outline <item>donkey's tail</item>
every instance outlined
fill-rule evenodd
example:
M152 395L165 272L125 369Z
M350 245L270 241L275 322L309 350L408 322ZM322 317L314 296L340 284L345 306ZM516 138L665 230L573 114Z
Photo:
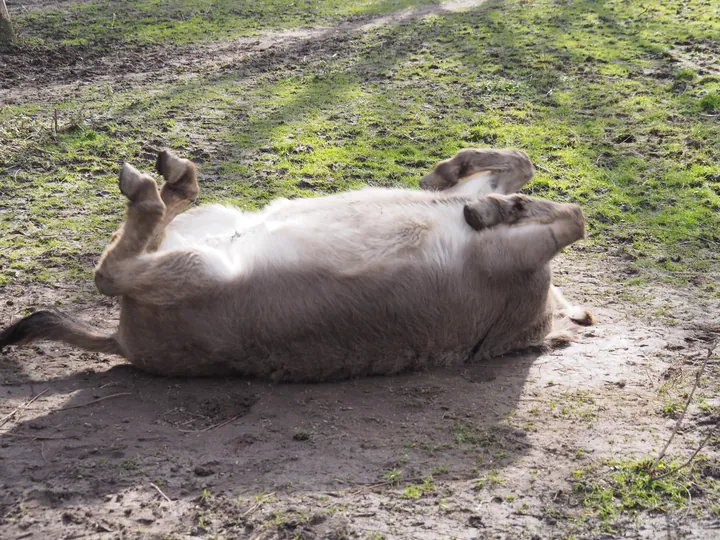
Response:
M9 345L24 345L40 340L60 341L70 345L90 351L114 354L124 356L122 351L114 335L103 334L85 323L56 310L44 311L35 312L6 328L0 332L0 350Z

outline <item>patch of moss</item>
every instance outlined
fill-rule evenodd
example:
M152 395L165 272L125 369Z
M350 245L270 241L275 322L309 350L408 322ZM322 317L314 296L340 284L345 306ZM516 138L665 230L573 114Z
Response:
M525 191L536 196L581 203L586 213L592 250L601 253L623 250L638 267L682 282L688 271L717 272L720 198L720 124L712 112L720 81L711 77L690 77L679 60L693 60L686 52L697 42L718 40L718 24L701 0L649 0L641 5L619 1L548 4L510 0L486 3L462 13L443 12L362 32L348 31L313 48L289 48L281 55L257 55L240 64L179 73L170 81L151 81L113 89L103 82L91 82L62 103L30 102L0 108L0 283L87 277L107 238L123 217L123 202L116 188L116 175L122 160L151 171L156 149L166 145L200 163L201 202L224 201L256 210L275 197L315 196L368 185L417 187L417 180L438 161L467 146L521 147L537 165L537 174ZM86 26L85 40L126 48L145 39L162 43L223 40L237 32L331 22L363 13L380 13L409 6L411 2L345 2L295 3L276 1L251 3L219 2L169 2L163 11L151 2L70 4L57 10L34 11L17 18L25 33L55 44L75 40ZM190 29L187 8L201 21ZM51 129L56 109L61 133Z

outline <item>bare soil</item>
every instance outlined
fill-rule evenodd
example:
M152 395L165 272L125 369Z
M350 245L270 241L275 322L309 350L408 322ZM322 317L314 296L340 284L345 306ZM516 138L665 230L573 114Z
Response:
M19 410L0 427L1 536L5 538L75 537L132 538L201 537L209 533L221 537L288 538L363 537L372 532L390 538L565 537L571 529L582 537L602 536L568 521L584 509L570 495L571 472L590 459L657 453L676 423L657 414L663 403L656 389L666 381L690 379L717 330L703 323L716 318L716 308L696 305L691 294L655 291L673 297L675 322L670 326L629 315L631 308L614 298L610 275L624 263L582 264L568 259L557 262L559 283L582 282L587 289L580 295L574 285L567 294L592 308L599 322L570 347L545 354L526 352L468 366L462 370L410 374L319 385L272 385L260 381L229 379L165 379L148 376L111 357L81 352L51 343L5 351L0 366L3 415ZM94 296L90 289L9 289L0 306L0 320L9 321L27 308L53 302L108 330L115 325L118 310L113 301ZM660 515L643 517L626 529L630 537L713 537L719 523ZM693 413L675 447L689 445L703 418ZM406 488L433 476L427 495L408 499ZM563 518L545 512L549 505L558 508ZM490 485L478 486L478 478L491 478Z

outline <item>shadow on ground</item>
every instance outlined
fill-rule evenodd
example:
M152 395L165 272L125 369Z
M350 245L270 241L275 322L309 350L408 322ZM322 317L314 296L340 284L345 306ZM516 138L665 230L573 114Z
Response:
M375 484L416 481L432 474L463 478L477 477L479 469L498 469L522 456L529 447L525 432L502 425L503 417L516 406L536 354L511 356L469 366L465 370L445 371L314 385L271 385L263 382L238 379L168 379L149 376L127 365L116 365L104 371L77 372L84 366L76 365L74 374L49 380L31 381L5 386L5 398L25 403L34 396L41 396L19 415L20 422L0 435L0 475L3 479L2 512L9 515L20 500L24 508L39 506L58 508L81 505L91 507L130 487L153 489L151 483L158 484L171 499L196 498L206 490L214 495L236 496L274 491L331 491ZM3 372L12 366L15 349L3 355ZM86 363L72 351L65 358L76 358L77 364Z

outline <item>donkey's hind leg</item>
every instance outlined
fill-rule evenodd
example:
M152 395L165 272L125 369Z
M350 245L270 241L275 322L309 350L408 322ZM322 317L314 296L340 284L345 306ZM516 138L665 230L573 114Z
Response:
M125 261L136 258L146 250L156 228L162 221L167 210L161 198L155 180L148 175L142 174L126 162L119 173L119 188L129 201L127 207L127 219L114 234L110 242L106 247L95 270L95 283L101 293L110 296L115 296L123 294L122 288L118 286L118 279L123 270Z
M147 247L166 218L168 211L155 182L150 176L142 174L126 163L120 173L120 190L128 199L127 218L104 251L95 272L95 283L101 293L110 296L125 296L141 300L149 304L172 304L190 296L202 294L217 283L218 279L229 275L222 259L213 258L213 254L189 250L175 250L159 253L146 253ZM176 201L175 209L181 207L187 199L182 196L174 199L166 197L169 201Z
M165 181L160 192L160 196L167 209L162 219L156 226L151 240L148 245L147 251L156 251L164 238L166 229L175 217L196 200L200 190L195 165L190 161L176 156L166 148L158 154L156 165L157 172L162 175Z
M515 271L533 271L548 263L560 250L585 237L585 220L579 205L556 203L520 195L492 195L480 198L475 202L464 206L465 221L474 229L484 234L478 234L478 244L480 257L479 264L494 272Z

